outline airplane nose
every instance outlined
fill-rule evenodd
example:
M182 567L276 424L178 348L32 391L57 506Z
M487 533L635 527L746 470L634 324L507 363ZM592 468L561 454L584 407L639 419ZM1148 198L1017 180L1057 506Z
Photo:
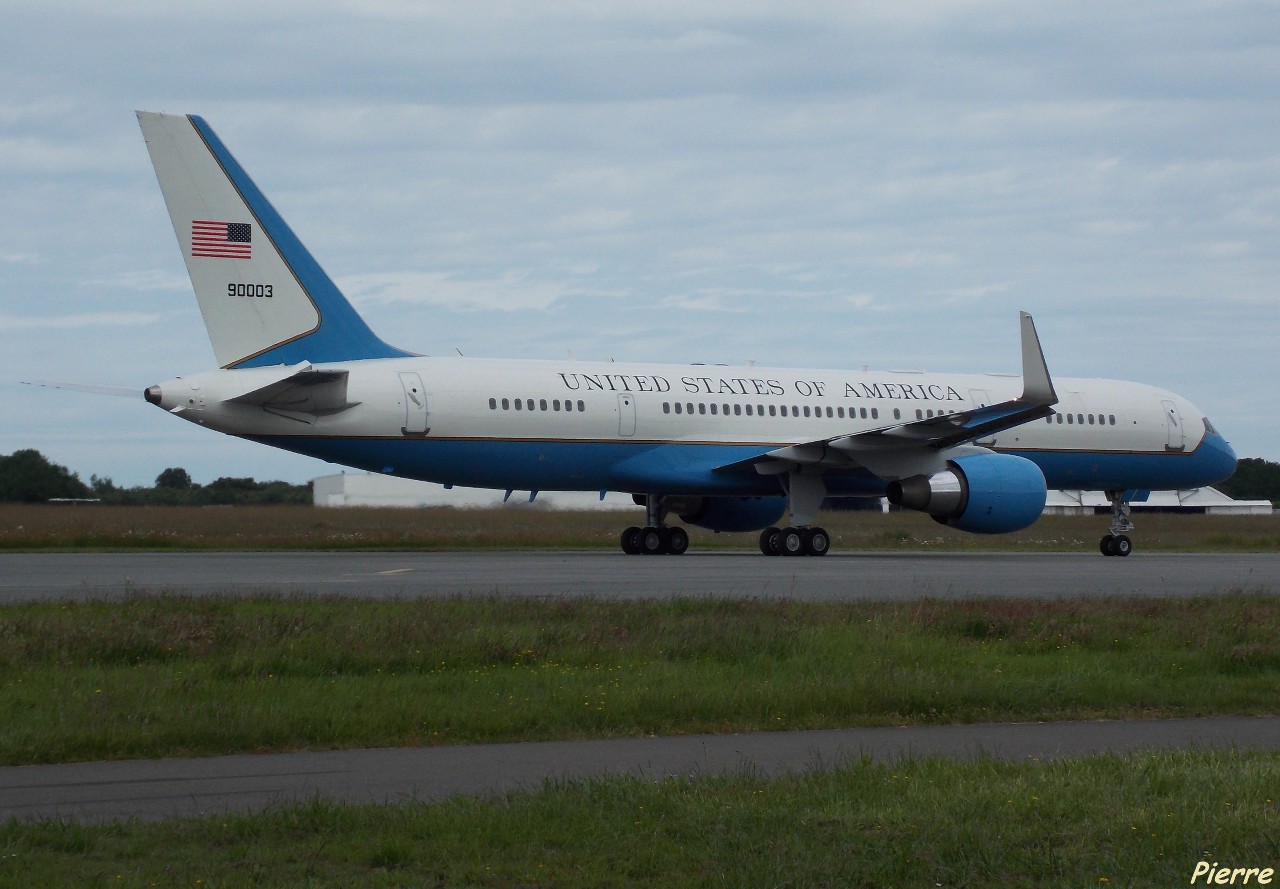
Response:
M1212 471L1215 475L1217 482L1224 481L1229 478L1235 473L1237 466L1237 456L1230 444L1219 435L1206 436L1206 443L1209 447L1212 463Z
M160 386L149 386L144 393L144 397L147 402L157 406L161 404L163 394Z

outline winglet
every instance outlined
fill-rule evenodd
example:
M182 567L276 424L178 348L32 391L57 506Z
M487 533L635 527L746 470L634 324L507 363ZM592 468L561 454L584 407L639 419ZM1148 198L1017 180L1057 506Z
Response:
M1027 404L1050 406L1056 404L1058 400L1039 341L1032 316L1025 312L1020 312L1021 329L1023 392L1018 401Z

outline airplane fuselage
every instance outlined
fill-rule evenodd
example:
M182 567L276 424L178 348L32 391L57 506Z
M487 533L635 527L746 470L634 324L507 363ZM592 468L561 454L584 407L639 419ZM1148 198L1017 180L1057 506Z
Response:
M340 408L309 409L302 395L281 395L273 404L239 403L229 400L281 374L280 367L213 371L182 377L162 385L160 405L199 425L345 465L444 484L527 490L613 490L764 495L780 493L776 478L755 473L727 473L716 469L759 454L763 448L781 448L963 411L1016 398L1022 382L1018 376L528 360L418 357L317 364L315 371L346 371L345 403ZM1132 382L1095 379L1055 379L1061 400L1051 415L974 442L977 447L1026 457L1042 468L1048 488L1189 489L1221 479L1231 452L1194 404L1171 392ZM826 486L831 496L880 496L887 480L938 470L946 460L934 453L877 475L814 455L810 461L831 468Z

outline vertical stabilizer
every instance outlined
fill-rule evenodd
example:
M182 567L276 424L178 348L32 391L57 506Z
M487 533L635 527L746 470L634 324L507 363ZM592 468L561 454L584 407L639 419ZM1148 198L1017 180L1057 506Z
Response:
M411 354L388 345L377 338L207 124L199 117L138 112L138 118L218 363L225 368L393 357Z

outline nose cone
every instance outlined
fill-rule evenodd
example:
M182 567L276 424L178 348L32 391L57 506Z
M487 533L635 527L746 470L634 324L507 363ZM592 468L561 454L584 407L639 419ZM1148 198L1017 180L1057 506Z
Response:
M1217 432L1206 434L1200 450L1202 465L1208 478L1205 484L1213 484L1224 481L1235 473L1237 466L1237 456L1230 444Z

